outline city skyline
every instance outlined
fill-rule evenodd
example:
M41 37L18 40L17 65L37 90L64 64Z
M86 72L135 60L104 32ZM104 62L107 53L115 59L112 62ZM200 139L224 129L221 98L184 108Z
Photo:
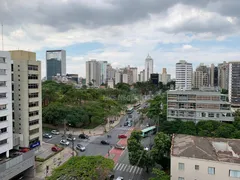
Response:
M44 1L35 0L30 2L18 2L10 3L7 1L0 1L0 21L4 26L4 50L14 50L19 49L32 51L37 53L37 59L42 61L42 67L45 67L45 51L51 49L64 49L67 53L67 73L76 73L83 77L85 76L85 61L95 59L99 61L108 61L114 68L128 66L137 67L139 72L143 70L145 57L149 53L154 60L154 73L159 73L163 67L167 68L169 73L175 79L175 63L182 59L192 63L194 69L201 62L208 65L220 63L224 61L235 61L240 59L239 46L239 12L233 9L240 3L237 1L231 3L219 0L215 2L206 1L202 2L194 2L176 1L170 2L146 1L141 3L128 1L122 1L113 5L110 1L99 1L90 5L84 1L57 1L45 2L48 6L43 6ZM46 77L46 69L42 68L42 76ZM62 13L71 14L71 16L61 16ZM55 7L54 13L48 8ZM133 13L132 8L137 9L137 13ZM55 21L49 20L56 19Z

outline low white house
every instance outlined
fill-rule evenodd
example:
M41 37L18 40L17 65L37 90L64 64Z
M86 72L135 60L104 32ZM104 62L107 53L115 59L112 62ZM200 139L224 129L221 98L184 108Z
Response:
M186 135L178 134L172 136L171 159L171 180L236 180L240 178L240 140L235 139L213 138L201 137Z

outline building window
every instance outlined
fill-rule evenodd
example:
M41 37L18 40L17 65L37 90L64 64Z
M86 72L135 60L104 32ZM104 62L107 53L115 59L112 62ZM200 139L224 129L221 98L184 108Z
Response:
M39 120L37 119L38 120L34 120L29 122L29 126L30 126L34 125L39 124Z
M38 79L38 75L36 74L28 74L28 79L36 79L37 80Z
M208 174L214 175L215 173L215 168L213 167L208 167Z
M6 98L6 93L0 93L0 98Z
M219 118L219 113L218 114L217 112L216 117Z
M29 96L29 98L34 98L38 97L38 93L30 93Z
M179 171L180 170L184 170L184 163L179 163L178 166Z
M178 180L184 180L184 177L178 177Z
M6 103L5 105L0 105L0 110L5 110L7 107Z
M1 129L0 130L0 135L2 133L6 133L7 132L7 128L3 128Z
M29 112L29 117L35 116L39 114L39 111L31 111L33 112Z
M34 107L39 106L39 105L38 101L34 102L29 102L29 107Z
M206 113L204 111L202 114L202 117L206 117Z
M0 116L0 121L6 121L7 120L7 116L2 116L1 118Z
M208 113L208 117L214 117L214 113Z
M229 170L229 176L232 177L236 178L240 178L240 171L238 170Z
M6 87L6 81L0 81L0 87Z
M39 128L31 130L29 132L30 136L31 135L35 134L39 132Z
M13 73L14 68L12 63L11 66L11 70Z
M6 61L5 57L0 57L0 63L6 63Z
M28 65L28 70L38 71L38 66L36 65Z
M6 75L6 69L0 69L0 75Z
M199 165L195 165L195 170L199 170Z
M0 145L6 144L7 143L7 139L2 140L0 141Z
M28 88L31 89L38 89L38 84L28 84Z

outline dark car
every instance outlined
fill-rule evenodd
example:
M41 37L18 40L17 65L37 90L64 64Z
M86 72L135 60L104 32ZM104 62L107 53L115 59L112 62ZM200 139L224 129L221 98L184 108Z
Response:
M89 139L89 136L85 134L80 134L79 137L81 139Z
M126 122L125 121L124 126L128 126L128 122Z
M109 145L111 143L107 142L109 141L103 140L102 139L101 144L105 145Z

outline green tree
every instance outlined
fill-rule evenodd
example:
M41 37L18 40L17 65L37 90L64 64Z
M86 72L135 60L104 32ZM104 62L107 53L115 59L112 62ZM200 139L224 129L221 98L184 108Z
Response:
M170 180L170 176L168 175L163 171L159 169L155 168L153 168L153 174L156 176L149 179L152 180Z
M156 163L162 165L164 169L167 169L168 163L165 162L166 158L169 159L170 154L171 141L170 137L162 132L158 133L157 133L154 139L154 145L151 151L152 156Z
M215 132L219 127L221 124L221 122L216 121L212 121L211 120L207 121L202 121L198 122L196 128L197 126L197 134L200 136L215 137L216 137L216 132Z
M103 179L107 178L109 173L113 170L114 165L114 161L110 159L105 158L102 156L84 156L78 157L80 156L76 156L71 158L65 163L59 167L55 169L50 177L47 177L47 180L55 180L61 177L65 177L67 179L71 179L71 178L79 180L85 179L83 180L94 180Z
M223 123L216 129L215 133L216 137L228 138L232 138L233 135L232 135L235 131L236 130L234 126L231 124Z

